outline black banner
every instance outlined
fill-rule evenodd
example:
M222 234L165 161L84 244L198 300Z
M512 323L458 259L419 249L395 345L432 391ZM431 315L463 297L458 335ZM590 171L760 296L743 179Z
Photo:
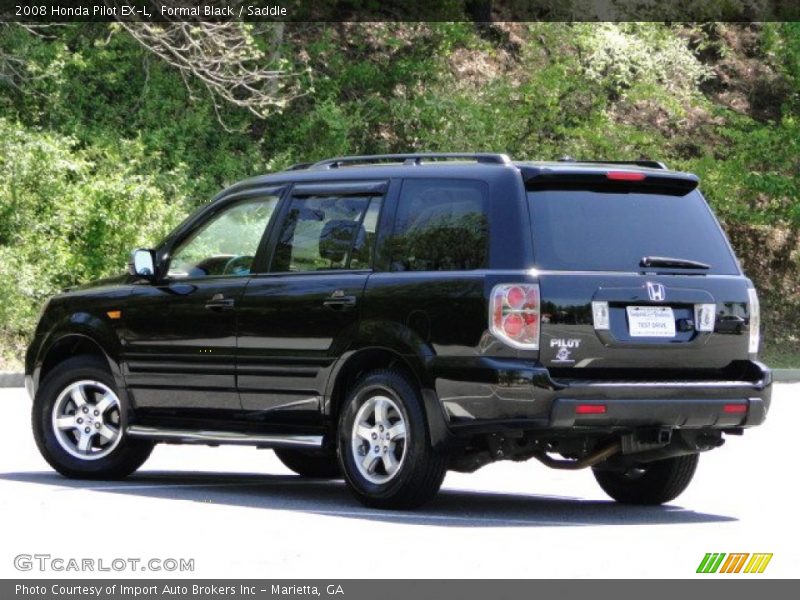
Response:
M398 21L563 21L690 21L697 22L726 21L730 22L791 21L800 19L800 4L795 0L676 0L671 2L650 0L441 0L433 2L422 0L212 0L207 2L172 0L0 0L0 20L27 22L105 22L115 20L159 22L182 21L283 21L287 22Z
M0 583L0 596L5 600L162 600L314 600L319 598L335 600L409 600L447 600L454 597L460 600L513 600L551 596L571 598L637 597L652 600L674 600L674 596L698 597L703 594L724 596L733 600L740 598L787 598L796 596L796 582L784 580L745 580L739 578L712 581L706 580L593 580L316 580L144 580L5 580Z

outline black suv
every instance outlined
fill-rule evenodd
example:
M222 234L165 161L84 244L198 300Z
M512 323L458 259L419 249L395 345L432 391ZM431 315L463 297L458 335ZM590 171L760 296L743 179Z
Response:
M26 357L26 386L33 399L33 430L41 453L57 471L72 478L126 477L146 460L155 443L246 444L273 449L284 464L303 477L343 478L360 501L371 506L409 509L434 497L448 469L471 472L493 461L536 459L555 469L592 468L601 488L621 503L657 504L673 500L691 481L701 452L723 445L723 436L763 422L771 399L771 372L756 360L759 343L758 299L691 174L670 171L658 162L512 162L503 154L390 155L334 158L237 183L192 216L153 250L135 250L128 274L68 291L48 302Z

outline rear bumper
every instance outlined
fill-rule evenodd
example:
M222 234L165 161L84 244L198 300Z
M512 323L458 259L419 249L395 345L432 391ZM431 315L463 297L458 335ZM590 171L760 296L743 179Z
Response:
M465 434L513 429L562 431L575 429L612 430L654 426L687 429L734 429L759 425L765 420L770 404L772 380L771 371L761 363L750 361L743 367L741 379L727 380L635 381L555 380L543 366L522 361L482 359L485 370L480 371L482 381L455 381L444 378L437 379L436 390L452 432ZM582 405L596 405L604 407L587 415L577 408Z
M608 400L589 403L585 401L561 398L554 400L550 414L549 427L558 428L589 427L594 428L633 428L647 426L655 426L675 428L733 428L760 425L766 417L766 407L762 398L754 397L746 400L706 399L671 399L667 400L639 399ZM598 414L580 414L579 407L587 406L602 406L605 412ZM737 412L728 412L729 407L737 407ZM744 412L738 412L740 406Z

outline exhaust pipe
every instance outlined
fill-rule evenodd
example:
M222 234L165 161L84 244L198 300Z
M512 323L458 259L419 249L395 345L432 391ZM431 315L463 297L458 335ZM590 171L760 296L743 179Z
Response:
M621 451L621 443L617 441L606 447L577 460L561 460L552 458L544 452L538 452L533 455L535 458L550 468L566 470L578 470L593 466L604 461L613 456Z

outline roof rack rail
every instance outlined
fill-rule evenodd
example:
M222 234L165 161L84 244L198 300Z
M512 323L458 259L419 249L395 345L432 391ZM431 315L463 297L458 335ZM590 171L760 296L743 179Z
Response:
M359 156L346 156L327 159L314 163L308 168L313 169L330 169L348 165L369 164L377 164L385 162L397 162L407 165L418 165L425 161L432 161L448 159L470 159L482 164L496 164L500 165L511 164L510 158L506 154L492 153L413 153L411 154L390 154Z
M292 171L308 169L314 163L310 162L300 162L302 163L297 163L288 167L283 171Z
M650 168L667 170L668 168L665 163L659 161L649 160L626 160L622 161L614 160L577 160L569 156L565 156L558 159L558 162L573 162L593 164L631 165Z

